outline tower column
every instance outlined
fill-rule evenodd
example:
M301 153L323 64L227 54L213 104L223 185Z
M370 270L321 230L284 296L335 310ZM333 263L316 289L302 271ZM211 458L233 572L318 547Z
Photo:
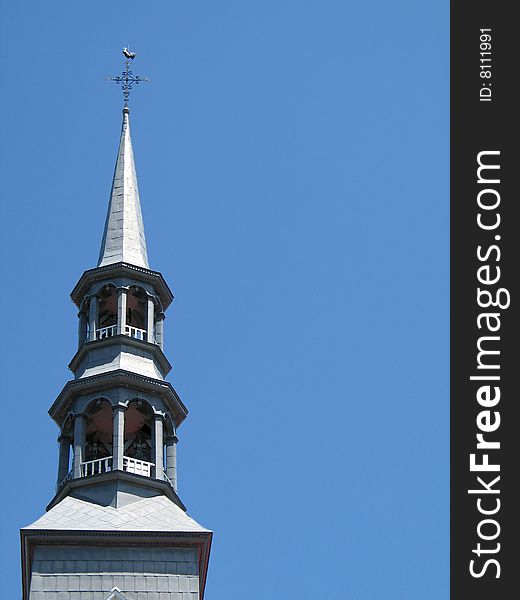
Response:
M112 452L113 456L112 461L112 470L123 470L124 440L125 411L126 407L123 405L118 404L113 407L113 431Z
M95 295L90 298L89 309L89 341L94 341L96 338L96 332L98 327L99 313L99 300Z
M163 326L165 317L164 313L160 312L157 317L155 324L155 343L160 346L161 350L164 350L164 345Z
M70 436L60 435L58 439L59 447L59 461L58 466L57 485L58 487L68 474L69 470L70 446Z
M75 416L74 423L74 449L73 468L74 478L77 478L81 477L81 463L84 461L85 451L86 431L87 417L84 413L79 413Z
M159 414L154 414L154 419L152 432L153 436L153 460L155 464L155 479L164 479L164 462L163 457L164 453L163 430L163 417Z
M78 349L82 347L87 338L87 315L83 310L78 313L79 320L78 323Z
M178 440L177 436L174 434L169 436L166 440L166 473L173 486L175 491L177 491L177 444Z
M127 299L127 288L119 288L117 291L117 334L125 334L126 328Z
M146 322L147 336L147 341L151 343L155 343L154 326L154 302L152 297L148 295L147 300Z

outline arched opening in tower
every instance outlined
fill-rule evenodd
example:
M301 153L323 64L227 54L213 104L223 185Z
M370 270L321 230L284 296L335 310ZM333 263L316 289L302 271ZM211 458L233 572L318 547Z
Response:
M110 403L104 399L99 399L90 404L86 412L87 416L85 451L85 462L94 461L112 456L113 412Z
M125 432L124 436L125 442L125 457L133 459L136 461L143 461L150 464L152 460L152 430L151 426L153 415L151 408L147 403L141 400L136 400L129 403L127 410L125 412Z
M126 333L133 337L140 339L146 339L146 292L141 288L137 286L133 286L128 289L127 302L126 323L127 329Z
M97 338L102 339L106 337L110 337L116 334L117 322L117 292L115 286L110 284L108 284L103 287L99 293L99 316L98 333Z

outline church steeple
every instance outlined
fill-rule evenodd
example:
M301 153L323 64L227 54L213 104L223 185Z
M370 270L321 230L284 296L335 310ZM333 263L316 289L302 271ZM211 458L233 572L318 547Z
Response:
M143 597L170 600L177 598L203 599L212 533L189 517L177 491L177 432L188 411L171 384L164 379L172 368L164 353L163 322L174 296L160 273L149 269L129 125L128 86L137 80L130 71L129 62L135 54L128 51L122 81L126 87L122 130L98 267L85 271L70 295L78 310L78 348L68 367L75 377L66 384L48 412L59 428L59 451L56 493L43 516L22 531L23 600L55 600L59 598L90 598L102 600L129 600Z
M123 110L123 121L117 159L113 179L108 209L98 263L98 267L114 263L123 262L146 268L149 268L148 262L146 242L137 181L133 150L130 132L129 109L126 105Z

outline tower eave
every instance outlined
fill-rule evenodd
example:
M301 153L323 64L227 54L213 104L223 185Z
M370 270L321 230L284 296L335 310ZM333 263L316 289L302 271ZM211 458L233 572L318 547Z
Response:
M119 369L101 374L74 380L67 382L63 389L50 408L48 413L58 426L61 427L77 397L90 393L100 393L115 387L125 387L159 396L171 412L176 427L180 426L188 414L188 410L173 387L169 382L158 380L131 372Z
M127 263L121 262L86 270L82 275L70 295L71 299L79 309L90 285L94 283L121 276L153 285L161 301L164 312L169 306L174 298L173 293L160 272L141 267Z
M153 489L157 493L165 495L183 511L188 510L171 484L164 480L146 477L125 471L112 470L108 472L102 473L85 478L69 479L58 489L55 495L46 508L46 512L50 510L68 496L75 493L81 494L82 488L91 488L109 485L116 486L124 484L125 482L148 490Z
M75 373L79 365L93 347L101 347L118 345L122 344L135 347L139 349L144 349L152 354L161 368L162 372L165 377L171 370L172 366L161 349L157 344L143 340L133 338L127 335L120 334L100 340L90 341L85 342L78 350L68 365L69 370Z

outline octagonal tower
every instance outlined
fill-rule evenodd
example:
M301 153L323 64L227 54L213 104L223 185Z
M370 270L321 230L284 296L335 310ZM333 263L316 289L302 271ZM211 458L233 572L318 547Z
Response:
M49 503L46 514L22 531L23 600L198 600L203 598L212 533L190 518L177 492L176 434L188 411L171 384L164 379L172 367L163 351L165 313L174 297L160 272L150 270L130 132L129 109L125 105L120 142L97 268L85 271L70 296L78 308L78 348L69 365L75 379L68 381L48 412L59 428L59 454L55 497Z

